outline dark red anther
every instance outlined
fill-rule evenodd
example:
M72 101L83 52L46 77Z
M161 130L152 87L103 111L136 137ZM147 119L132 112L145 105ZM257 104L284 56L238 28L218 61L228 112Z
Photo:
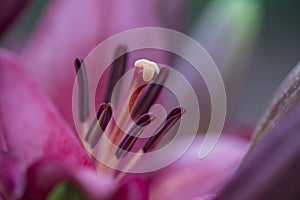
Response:
M143 152L146 153L154 149L154 148L158 143L166 134L174 125L181 117L185 112L185 109L181 108L183 107L178 107L174 109L173 109L168 115L165 121L161 125L148 140L146 144L145 144L143 148Z
M75 69L77 74L78 84L78 95L79 117L81 122L84 122L89 116L89 91L88 78L84 61L82 58L76 58L74 62Z
M128 56L126 52L127 50L126 46L122 46L122 45L118 47L116 52L115 54L115 58L116 58L112 64L112 68L110 72L110 76L108 86L106 90L106 93L104 98L104 102L110 102L112 93L116 84L125 72L127 63L127 58Z
M142 115L137 121L130 129L129 131L121 142L115 154L118 159L125 156L132 148L136 142L138 138L144 130L154 119L154 118L153 114L147 114L149 113Z
M112 109L110 105L110 104L102 103L99 107L96 116L92 122L85 137L85 140L89 143L91 148L94 148L97 143L100 139L108 124L112 116Z

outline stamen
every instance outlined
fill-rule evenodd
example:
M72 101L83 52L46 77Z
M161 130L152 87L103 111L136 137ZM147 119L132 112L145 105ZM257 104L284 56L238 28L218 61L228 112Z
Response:
M102 103L99 107L96 116L92 122L85 137L85 140L89 143L91 148L94 148L97 143L100 139L108 124L112 116L112 109L110 105L110 104Z
M145 81L141 75L141 68L143 73L144 73L144 67L146 64L151 66L154 70L155 72L154 77L159 71L159 69L156 63L143 59L135 62L136 66L133 78L130 85L128 93L129 95L126 97L125 104L121 112L118 116L118 121L121 127L128 127L130 119L128 119L132 116L128 115L128 111L131 112L133 108L146 86L147 86L148 82ZM119 128L115 126L114 128L113 126L111 133L112 143L115 143L118 138L119 132ZM134 118L137 119L138 117Z
M127 50L126 46L121 46L123 45L119 46L115 54L115 58L117 58L112 64L112 68L110 74L109 82L108 84L108 88L106 89L106 93L105 97L104 102L110 102L111 100L111 96L114 88L117 82L122 76L124 73L126 69L127 59L128 56L126 52L127 52Z
M161 70L160 74L157 75L154 80L153 83L148 84L143 91L139 98L137 99L132 111L131 116L132 114L132 119L136 120L138 117L147 112L148 112L151 106L155 101L159 95L168 76L169 72L170 71L166 68L164 66Z
M79 117L81 122L85 122L86 120L89 116L89 93L88 78L84 61L82 58L76 58L74 62L75 69L77 74L78 82L78 89L79 113Z
M133 166L137 164L138 161L142 158L143 154L148 152L153 149L156 145L161 139L180 118L186 111L182 107L178 107L178 108L173 109L168 115L164 123L163 122L160 126L149 139L143 148L133 156L129 163L128 162L122 170L122 171L116 174L115 173L116 179L116 181L121 181L122 179L125 175Z
M127 60L126 46L119 46L114 57L118 57L112 64L108 86L104 98L104 102L99 107L96 115L92 121L87 131L85 129L84 144L85 148L94 154L100 154L104 153L103 157L105 162L112 163L116 166L120 164L120 158L125 157L132 149L145 129L155 118L153 114L148 113L151 106L156 100L159 95L168 76L169 71L165 66L160 70L157 63L144 59L137 60L134 64L136 68L131 82L126 100L120 112L117 116L118 124L116 123L116 119L112 119L112 108L110 104L112 92L115 88L116 84L125 72ZM153 150L160 141L182 116L186 111L181 107L177 107L170 112L164 121L157 129L154 133L148 140L144 146L133 148L138 150L137 155L133 156L125 167L125 169L129 169L136 164L143 154ZM83 124L88 125L89 109L89 101L88 80L86 68L84 60L80 58L75 58L75 67L78 78L79 102L79 112L80 120ZM95 163L98 170L111 173L113 169L100 163ZM103 133L109 137L110 143L105 142L102 137ZM111 143L120 144L116 151ZM120 127L126 128L125 137ZM121 179L124 173L117 176Z
M136 142L138 138L147 126L155 119L153 115L154 114L143 114L138 120L130 129L129 131L121 142L115 154L118 159L127 155L127 151L128 153L132 148Z
M155 73L158 74L159 74L160 71L158 66L157 63L150 61L146 59L139 59L141 60L137 60L134 65L135 65L135 67L143 69L143 80L147 82L148 82L153 78Z
M143 152L146 153L150 151L151 150L153 150L158 143L163 137L174 125L181 117L186 111L186 110L181 107L178 107L174 109L168 114L166 119L164 123L161 124L161 125L148 140L146 144L145 144L143 148Z

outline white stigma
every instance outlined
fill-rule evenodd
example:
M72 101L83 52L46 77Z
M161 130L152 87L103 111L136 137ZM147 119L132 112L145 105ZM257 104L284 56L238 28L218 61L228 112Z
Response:
M143 80L147 82L148 82L152 79L154 75L159 73L160 71L158 66L157 63L150 61L146 59L140 59L136 61L134 65L136 66L134 67L141 68L143 71Z

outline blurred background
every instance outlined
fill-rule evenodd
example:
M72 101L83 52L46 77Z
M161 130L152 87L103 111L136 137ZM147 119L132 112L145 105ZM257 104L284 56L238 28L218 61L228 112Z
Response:
M300 1L296 0L288 0L284 1L276 0L185 0L181 2L177 0L158 1L158 6L164 7L170 7L170 11L166 17L169 23L165 26L169 28L174 28L192 37L203 45L211 55L221 70L225 69L223 73L228 93L233 93L229 95L229 110L228 112L232 119L241 122L254 122L261 116L267 105L273 93L284 78L288 73L300 60L300 18L299 14L300 6ZM52 3L49 1L29 0L24 6L22 10L20 5L9 5L10 0L2 0L0 4L1 10L5 10L2 14L0 40L0 46L18 52L20 52L27 39L34 29L47 6ZM184 22L179 26L173 26L178 20ZM10 21L12 23L4 23Z

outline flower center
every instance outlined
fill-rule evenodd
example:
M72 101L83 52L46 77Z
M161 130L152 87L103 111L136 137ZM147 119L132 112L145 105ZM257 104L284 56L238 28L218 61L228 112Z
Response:
M97 170L108 173L113 174L117 181L122 179L126 172L130 170L133 166L137 164L142 155L155 150L155 147L170 130L186 111L180 105L171 110L166 117L155 130L151 130L152 134L144 143L138 142L141 135L145 130L156 118L154 114L148 111L157 99L168 76L169 72L167 68L152 61L145 59L140 59L135 62L135 68L134 75L131 82L126 100L122 105L121 113L116 114L111 105L111 98L113 90L116 84L123 75L125 71L127 58L126 49L124 46L120 46L116 53L117 59L113 62L108 84L103 102L100 104L95 117L89 121L89 92L88 79L84 60L80 58L75 59L75 67L77 75L78 85L79 119L85 128L83 129L84 136L82 140L83 145L90 157L94 159ZM126 164L122 164L121 171L117 171L97 160L95 154L102 154L106 163L113 163L114 166L121 165L122 159L126 157L134 147L137 152ZM110 140L111 144L107 144L101 139L105 136ZM113 148L113 144L117 146L117 149Z

